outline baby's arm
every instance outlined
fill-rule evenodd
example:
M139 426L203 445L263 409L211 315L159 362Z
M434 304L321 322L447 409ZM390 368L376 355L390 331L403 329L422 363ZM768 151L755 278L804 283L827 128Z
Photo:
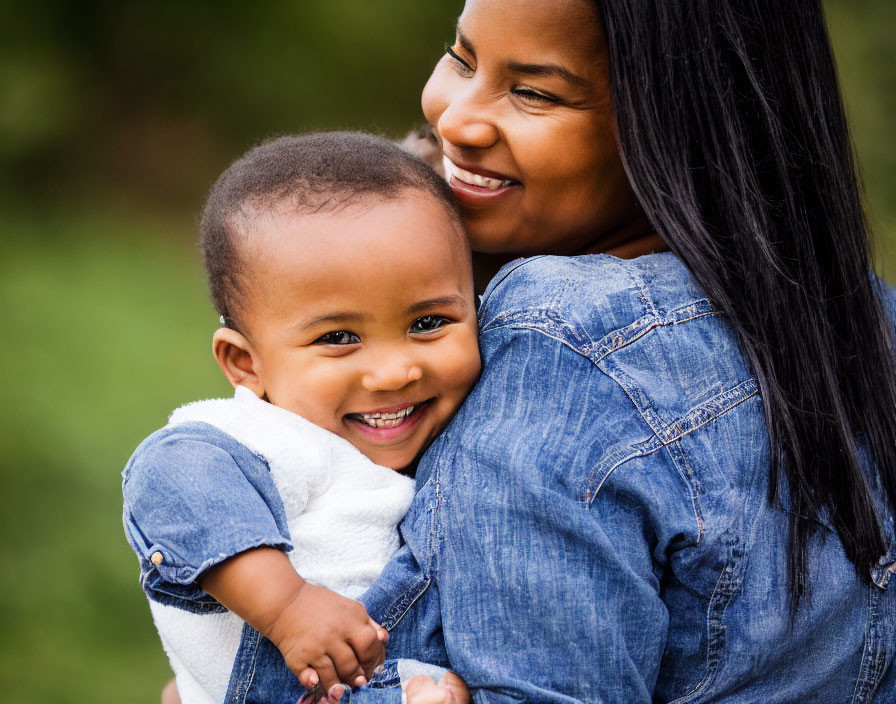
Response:
M361 687L385 657L384 646L385 630L370 619L361 603L341 596L328 589L307 583L296 572L286 555L280 550L263 547L241 553L210 569L201 579L201 588L271 641L281 652L287 665L307 689L320 683L324 693L339 682Z

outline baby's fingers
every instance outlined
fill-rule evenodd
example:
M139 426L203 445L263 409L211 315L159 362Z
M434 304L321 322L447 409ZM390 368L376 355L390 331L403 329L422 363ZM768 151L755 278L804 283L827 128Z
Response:
M336 687L341 686L341 684L332 660L328 655L324 655L320 658L315 660L312 664L320 679L319 690L332 696L337 700L342 696L342 691L337 692L330 692Z
M448 671L442 675L439 686L450 690L455 704L469 704L471 700L470 692L465 682L457 675L454 672Z
M342 643L337 646L330 649L328 653L332 661L340 682L353 686L362 686L367 683L365 672L354 650L346 643Z
M315 687L319 683L320 679L316 671L311 668L306 668L299 673L298 678L303 687L309 690Z
M389 634L387 630L381 626L381 625L371 618L369 618L369 623L376 633L377 639L384 643L384 644L388 644L389 640Z
M366 626L356 629L347 640L347 644L351 647L366 677L371 677L375 669L385 661L385 642L380 636L378 629L384 632L386 631L377 625L374 629L375 622L371 621L371 626ZM388 639L388 633L385 638Z

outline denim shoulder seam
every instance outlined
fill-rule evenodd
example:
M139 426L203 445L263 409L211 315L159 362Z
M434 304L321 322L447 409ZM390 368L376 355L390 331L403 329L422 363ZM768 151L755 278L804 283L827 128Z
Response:
M623 327L611 332L595 343L588 356L596 365L609 355L636 341L649 332L657 328L676 325L707 316L719 314L707 299L701 299L663 313L656 311L642 317Z
M665 426L658 434L664 445L668 445L701 428L725 414L750 398L758 394L758 386L755 378L751 378L731 387L693 408L680 418Z
M655 328L679 324L710 315L719 315L708 300L701 299L662 313L656 311L651 302L642 297L643 305L649 310L629 324L607 333L597 341L593 341L580 325L571 323L554 308L521 308L502 311L480 325L480 335L502 328L529 329L540 332L564 344L597 365L606 357L639 339Z

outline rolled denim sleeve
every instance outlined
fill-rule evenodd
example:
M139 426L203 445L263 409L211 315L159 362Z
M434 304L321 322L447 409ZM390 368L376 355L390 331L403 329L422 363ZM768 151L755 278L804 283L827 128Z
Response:
M123 471L124 525L127 537L140 562L142 584L149 597L164 601L177 600L213 602L196 584L197 579L209 568L244 550L265 546L286 550L292 549L282 504L265 461L228 435L205 423L187 423L164 428L148 438L135 452Z
M447 432L432 446L418 472L438 487L438 522L431 535L407 535L414 551L435 550L445 640L451 665L476 691L475 702L651 701L667 637L668 613L660 595L664 552L677 535L696 531L685 487L622 387L607 373L570 346L536 328L523 324L499 326L482 332L485 374Z

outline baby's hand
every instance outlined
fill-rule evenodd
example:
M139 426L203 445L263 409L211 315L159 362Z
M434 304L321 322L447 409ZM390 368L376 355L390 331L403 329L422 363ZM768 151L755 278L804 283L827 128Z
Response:
M423 675L413 677L407 684L405 690L407 704L468 704L471 700L469 691L462 679L452 672L445 672L442 676L440 682L436 683L431 677Z
M263 633L277 646L290 669L307 689L317 686L324 692L341 683L363 687L373 670L385 660L384 637L385 631L369 617L362 603L341 596L328 589L305 583L292 599Z

